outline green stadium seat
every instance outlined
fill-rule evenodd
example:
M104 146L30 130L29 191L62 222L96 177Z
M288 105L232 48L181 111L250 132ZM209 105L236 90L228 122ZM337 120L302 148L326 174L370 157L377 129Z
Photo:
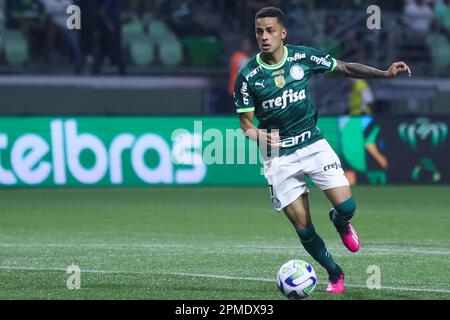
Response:
M183 60L183 47L180 41L175 37L170 38L170 37L162 41L158 44L159 54L159 59L164 66L171 67L178 66Z
M129 46L129 53L132 63L137 66L147 66L153 63L155 58L155 46L153 42L145 35L136 36L130 41Z
M219 61L219 57L221 50L221 46L215 37L196 37L192 36L183 38L182 42L186 49L189 56L190 62L192 66L197 67L210 67L217 66Z
M0 36L1 38L1 33L3 32L5 28L6 16L6 9L5 2L4 0L0 0ZM1 50L1 46L0 44L0 48Z
M162 41L168 36L172 36L172 32L164 22L160 20L151 20L148 25L149 36L154 42L158 42Z
M450 43L446 37L441 34L433 33L428 36L426 40L427 45L431 52L432 60L436 68L445 68L450 67Z
M137 37L138 38L145 34L144 33L144 26L140 20L136 18L132 21L127 23L122 26L122 46L125 47L129 46L131 41L133 41L133 39Z
M19 31L11 30L6 30L3 34L3 38L4 56L7 63L11 65L18 65L22 64L27 61L29 57L28 48L28 44L26 40Z

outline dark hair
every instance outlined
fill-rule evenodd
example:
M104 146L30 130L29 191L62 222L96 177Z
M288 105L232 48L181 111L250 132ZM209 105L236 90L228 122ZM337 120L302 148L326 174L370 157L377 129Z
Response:
M285 26L285 16L284 12L280 9L275 7L264 7L257 12L255 16L255 20L262 18L272 17L277 18L278 22L283 26Z

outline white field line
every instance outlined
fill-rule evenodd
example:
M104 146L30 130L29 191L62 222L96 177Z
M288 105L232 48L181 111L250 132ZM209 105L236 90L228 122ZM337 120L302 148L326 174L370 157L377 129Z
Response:
M431 247L423 248L411 246L385 246L371 245L363 246L362 244L360 253L367 252L367 251L372 252L395 253L409 254L412 253L428 254L443 255L450 255L450 249L446 250L441 247ZM255 249L266 250L296 250L302 246L297 247L269 246L249 246L243 245L241 246L234 246L233 248ZM348 251L341 246L336 246L327 246L330 250L339 252L343 252L348 253Z
M258 277L251 277L229 276L224 275L202 274L193 273L173 272L168 273L157 274L159 275L170 275L190 277L198 277L214 279L229 280L253 281L264 282L275 282L275 279ZM406 291L415 292L445 293L450 293L450 290L446 289L411 288L403 287L385 286L381 286L380 290ZM66 271L66 269L58 267L52 268L27 267L23 266L0 266L0 270L15 270L38 271ZM81 269L81 273L110 274L154 274L149 272L129 271L96 270L92 269ZM368 289L367 286L355 284L347 284L346 287ZM320 284L324 284L326 283L318 282Z
M204 274L182 273L169 273L173 275L192 277L200 277L217 279L232 280L237 280L258 281L271 282L275 282L275 279L266 278L244 277L240 277L217 275ZM389 286L381 286L380 289L400 291L414 291L421 292L444 293L449 293L450 295L450 290L444 289L438 289L416 288L397 287ZM346 284L346 287L355 288L362 288L370 290L377 290L375 289L368 289L367 286L354 284ZM324 284L326 283L318 282L320 284Z
M112 250L139 249L164 248L162 249L172 248L202 250L217 250L217 246L201 246L185 244L140 243L132 244L117 244L73 243L60 244L56 243L41 243L29 244L7 243L0 243L0 248L71 248L80 249L84 248ZM403 245L395 245L389 246L381 245L362 245L361 250L358 254L364 254L368 252L392 253L405 254L418 254L441 255L450 255L450 250L440 247L418 247ZM220 251L241 249L246 250L250 253L264 251L298 251L301 246L291 246L249 245L227 246L221 245ZM338 253L348 253L348 251L341 246L328 246L329 249Z
M67 269L62 267L38 267L16 266L10 266L0 265L0 270L4 270L35 271L61 271L66 272ZM85 269L81 269L81 273L107 274L150 274L146 272L132 271L121 271L107 270Z

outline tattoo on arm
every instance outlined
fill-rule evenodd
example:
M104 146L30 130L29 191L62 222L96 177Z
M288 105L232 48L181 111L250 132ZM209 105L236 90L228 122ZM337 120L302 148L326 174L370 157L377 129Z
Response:
M386 72L378 69L361 64L357 63L350 63L337 60L337 65L335 71L343 74L349 77L362 79L377 78L386 78Z

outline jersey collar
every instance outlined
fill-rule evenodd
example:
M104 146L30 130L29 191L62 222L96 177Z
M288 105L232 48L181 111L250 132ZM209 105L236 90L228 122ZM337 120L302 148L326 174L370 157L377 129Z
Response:
M261 56L261 53L258 53L256 59L258 64L264 68L271 70L279 69L280 68L284 65L287 60L288 54L288 50L286 46L284 46L284 53L283 57L281 61L275 65L269 65L263 62L260 56Z

